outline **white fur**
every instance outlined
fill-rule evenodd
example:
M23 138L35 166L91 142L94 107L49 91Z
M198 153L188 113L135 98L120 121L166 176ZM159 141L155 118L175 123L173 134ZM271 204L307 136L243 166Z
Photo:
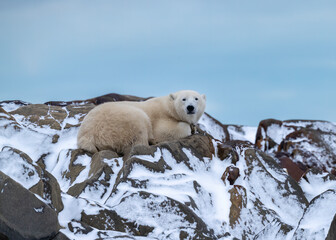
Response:
M91 152L96 152L100 150L109 149L113 150L119 153L124 153L130 147L137 145L147 145L151 142L159 142L168 141L185 137L191 135L191 131L190 124L196 124L204 112L206 99L205 96L190 90L185 90L161 97L153 98L143 102L131 102L127 101L121 102L111 102L100 105L91 110L84 119L79 131L77 139L78 147Z

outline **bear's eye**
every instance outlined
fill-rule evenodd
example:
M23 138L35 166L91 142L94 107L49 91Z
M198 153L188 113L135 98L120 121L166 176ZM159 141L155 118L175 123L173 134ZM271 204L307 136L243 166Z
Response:
M183 98L182 101L186 101L186 98Z
M198 101L198 98L196 96L195 100Z

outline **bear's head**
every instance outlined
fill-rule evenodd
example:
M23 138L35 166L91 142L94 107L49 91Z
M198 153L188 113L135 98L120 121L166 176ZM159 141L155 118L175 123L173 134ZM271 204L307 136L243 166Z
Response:
M206 97L204 94L202 95L195 91L189 90L183 90L178 92L170 94L169 97L172 102L173 100L173 104L179 120L187 122L191 124L196 124L204 112L206 104Z

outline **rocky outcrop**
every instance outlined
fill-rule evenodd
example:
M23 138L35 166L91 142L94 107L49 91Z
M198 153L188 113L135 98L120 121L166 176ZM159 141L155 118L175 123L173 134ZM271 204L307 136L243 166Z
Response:
M331 240L336 239L336 213L335 215L332 222L331 221L330 230L329 228L328 234L326 238L326 240Z
M93 103L91 104L98 105L106 102L125 101L144 101L150 98L145 98L129 95L124 95L114 93L108 94L101 96L85 100L62 101L50 101L43 104L55 106L60 106L79 105L83 105Z
M39 199L32 193L23 187L12 179L0 171L0 231L2 239L54 239L60 228L59 225L56 212L51 208Z
M298 165L301 169L314 167L335 174L336 156L336 126L332 123L324 121L300 120L295 120L281 121L273 119L266 119L268 120L261 121L258 128L255 143L258 148L269 153L279 153L283 152L287 154L289 158Z
M32 104L16 101L0 102L0 170L6 180L15 186L9 189L1 182L0 195L0 208L7 208L0 212L0 238L29 239L102 239L106 238L141 239L217 239L287 239L333 238L334 229L336 178L333 174L336 128L332 123L320 121L282 121L270 119L261 122L258 129L244 126L222 124L208 114L204 114L192 136L186 138L150 146L136 146L124 157L112 151L102 151L92 154L76 148L76 138L78 127L85 116L95 105L108 101L142 101L146 99L124 95L112 94L82 101L50 102L44 104ZM30 218L21 218L22 222L15 222L17 211L12 211L17 200ZM36 225L35 219L49 226L32 232L22 226L31 224L33 230ZM45 215L39 212L40 206L46 211ZM3 195L3 191L10 190L11 194ZM7 218L15 223L9 224ZM14 200L8 201L11 195Z

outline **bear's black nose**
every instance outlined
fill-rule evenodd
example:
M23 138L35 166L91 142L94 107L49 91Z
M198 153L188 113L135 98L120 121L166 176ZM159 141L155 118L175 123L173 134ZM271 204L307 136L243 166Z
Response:
M194 110L194 106L190 105L188 105L187 108L188 112L193 112Z

